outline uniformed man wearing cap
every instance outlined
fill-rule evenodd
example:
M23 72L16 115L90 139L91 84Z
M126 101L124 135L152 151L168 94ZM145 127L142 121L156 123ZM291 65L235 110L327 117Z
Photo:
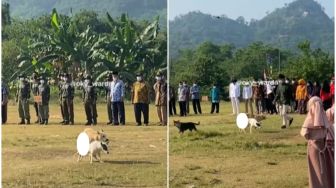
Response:
M160 125L167 125L167 83L165 82L163 74L160 71L156 76L156 80L157 80L153 87L155 92L155 104L157 107L157 113L160 121Z
M112 82L110 88L110 93L112 105L113 123L115 125L119 125L119 120L121 124L121 125L125 125L125 116L124 101L125 87L123 81L119 79L118 74L118 72L114 71L112 74L113 81Z
M46 79L41 76L40 79L40 84L38 88L38 95L40 96L41 100L38 105L40 124L48 125L49 113L49 108L50 92L50 88L46 80Z
M83 88L83 98L86 116L87 117L87 121L85 125L92 125L90 124L96 125L97 123L97 111L96 106L97 94L95 88L95 86L93 86L92 79L93 78L89 75L87 75L85 79L85 80Z
M136 76L136 81L133 85L132 87L132 91L131 100L133 105L134 103L134 109L136 122L138 126L141 126L141 113L143 113L145 127L146 126L148 125L149 113L149 88L147 84L144 80L142 74L138 73Z
M64 82L65 82L62 87L62 104L64 116L64 121L63 125L69 125L69 124L73 125L74 123L74 113L73 108L74 90L74 86L71 85L70 75L68 74L67 73L64 77Z
M20 74L19 77L19 82L17 91L16 96L16 101L18 104L18 108L19 114L21 121L18 123L21 124L30 124L29 102L30 94L30 85L25 76L26 75ZM26 123L25 121L26 119Z
M34 72L32 75L32 81L31 85L32 93L35 100L36 95L37 97L38 95L39 79L38 75L37 74L37 73ZM34 99L34 108L36 113L37 121L36 119L35 123L39 123L40 122L38 108L38 104Z
M112 75L110 72L107 76L106 81L109 84L107 84L105 89L106 89L105 97L107 104L107 108L108 120L107 125L109 125L113 123L112 106L110 92L111 91L109 87L112 81L113 80Z

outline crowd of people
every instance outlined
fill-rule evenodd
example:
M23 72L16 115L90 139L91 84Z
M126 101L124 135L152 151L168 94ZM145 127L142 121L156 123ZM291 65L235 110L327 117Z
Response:
M257 114L277 114L281 112L279 100L275 101L276 93L279 84L272 84L269 79L257 80L257 79L252 82L246 82L250 84L242 84L233 78L229 86L229 95L232 105L232 115L238 115L240 111L239 104L242 99L245 105L245 110L244 112L252 115ZM286 85L286 99L291 112L296 112L300 114L306 114L307 112L306 106L309 99L314 96L320 97L322 101L324 109L330 108L333 103L334 93L334 78L332 78L330 83L327 79L324 81L321 87L319 82L306 81L303 79L290 79L283 76L278 81L282 80ZM179 106L180 116L187 116L189 113L189 103L192 102L193 110L195 114L202 114L201 105L202 96L200 87L195 81L190 87L185 81L181 81L177 89L177 94L174 87L170 86L169 97L169 115L177 115L175 103L177 99ZM214 84L210 91L209 95L212 106L211 107L211 113L219 113L220 89Z
M85 75L78 85L71 79L71 75L67 73L62 73L58 75L57 83L58 89L58 98L62 120L60 123L63 125L73 125L75 121L74 116L74 108L75 88L79 87L82 91L82 100L84 105L85 113L87 121L84 125L96 125L98 116L96 104L97 104L97 84L93 82L93 78L89 74ZM18 81L17 90L15 98L17 104L20 121L17 124L31 124L31 117L29 109L31 93L33 97L33 105L36 115L36 119L35 123L47 126L49 118L49 104L51 96L50 91L50 80L43 76L38 75L34 72L29 80L24 74L19 74ZM167 84L162 73L160 71L156 76L156 81L152 88L149 86L141 73L136 74L136 80L133 84L130 91L131 101L134 107L134 113L137 125L141 127L142 123L141 116L143 116L143 123L146 127L149 122L149 106L151 98L149 94L153 91L155 95L155 105L157 109L157 114L160 121L160 125L167 125ZM108 120L107 125L125 125L126 121L125 114L125 84L119 77L119 73L115 71L107 75L104 86ZM2 123L7 123L7 106L9 99L9 89L2 83Z

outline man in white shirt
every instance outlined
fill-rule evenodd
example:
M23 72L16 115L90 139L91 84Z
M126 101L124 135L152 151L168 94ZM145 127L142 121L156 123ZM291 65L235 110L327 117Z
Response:
M242 93L244 101L245 101L245 113L249 114L248 105L249 107L249 108L251 112L250 112L253 117L254 113L253 115L252 99L252 87L249 83L243 86L243 93Z
M238 84L236 79L233 79L230 84L229 89L229 95L231 100L233 112L232 116L233 115L238 115L239 113L239 105L240 89L240 85Z

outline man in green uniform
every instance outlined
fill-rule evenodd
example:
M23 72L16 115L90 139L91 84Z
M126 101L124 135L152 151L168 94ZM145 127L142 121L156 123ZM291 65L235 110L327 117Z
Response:
M41 98L41 102L40 100L38 107L39 113L40 124L44 124L46 125L48 124L49 112L49 108L50 92L50 88L48 84L45 79L46 78L40 77L40 84L38 88L38 94Z
M95 90L95 86L93 86L92 79L90 75L87 75L85 79L83 90L83 99L85 111L87 119L87 121L85 125L92 125L90 124L96 125L97 123L97 111L96 106L97 94Z
M18 123L21 124L30 124L29 102L30 94L30 87L29 83L26 78L25 75L21 74L19 76L19 83L16 95L16 101L18 104L18 108L19 114L21 121ZM26 119L26 123L25 121Z
M58 93L60 108L62 117L62 121L59 123L63 124L64 122L64 115L62 101L62 89L64 82L64 73L60 73L58 76L58 87L59 93Z
M66 74L64 79L65 83L62 86L62 104L64 116L64 122L61 124L65 125L69 125L69 124L73 125L74 123L74 113L73 108L74 90L74 86L71 85L70 75L68 74Z

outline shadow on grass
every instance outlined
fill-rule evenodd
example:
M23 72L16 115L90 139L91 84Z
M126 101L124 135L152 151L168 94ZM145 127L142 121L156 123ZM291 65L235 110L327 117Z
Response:
M210 139L208 138L222 137L227 136L231 133L226 133L224 134L220 132L216 131L202 131L200 130L196 132L192 132L184 135L181 135L181 137L186 137L190 138L191 141L199 140Z
M130 160L128 161L104 161L104 163L117 164L154 164L152 165L156 164L160 164L160 163L148 161L134 161Z
M282 131L280 130L262 130L263 133L279 133Z
M262 142L258 142L254 141L256 142L237 143L236 144L237 146L247 150L264 149L268 149L283 148L287 148L292 146L280 143L276 143Z

